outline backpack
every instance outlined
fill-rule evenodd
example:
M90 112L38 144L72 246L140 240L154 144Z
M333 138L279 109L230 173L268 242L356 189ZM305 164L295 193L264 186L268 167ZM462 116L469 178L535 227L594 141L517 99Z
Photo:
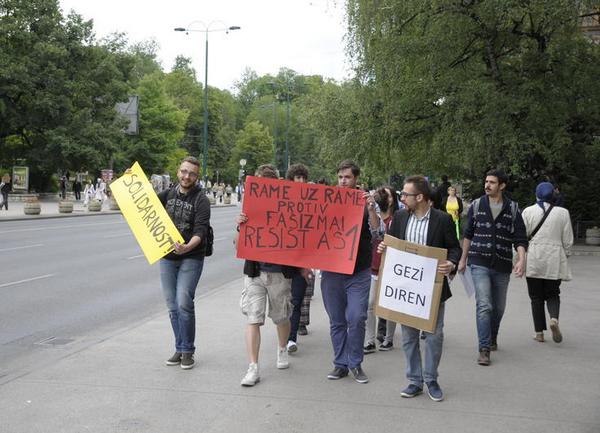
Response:
M510 201L511 215L512 221L511 228L510 232L514 234L514 227L517 214L518 210L518 205L515 201L511 200ZM478 213L480 202L481 197L476 199L472 202L473 214L473 218L476 218L477 213Z
M214 249L214 234L212 226L209 225L207 230L206 237L203 241L205 249L205 257L213 255ZM176 187L172 187L169 191L166 198L167 200L172 199L176 197L177 191ZM198 200L205 193L203 189L200 189L196 195L196 199L194 205L197 209Z

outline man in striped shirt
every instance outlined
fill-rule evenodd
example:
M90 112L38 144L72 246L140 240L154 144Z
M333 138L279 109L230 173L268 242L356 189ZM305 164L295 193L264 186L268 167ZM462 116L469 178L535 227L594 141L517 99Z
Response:
M427 386L430 398L435 401L443 401L443 392L437 381L438 377L438 368L442 353L443 339L443 326L445 306L445 302L451 295L447 277L451 272L455 270L461 256L461 249L455 233L454 224L449 214L432 208L430 204L432 193L428 181L422 176L413 176L406 178L403 189L400 195L405 208L395 212L388 234L399 239L423 245L447 249L447 260L438 262L437 272L445 274L435 331L431 333L424 333L425 355L424 367L421 362L420 341L420 330L409 326L402 325L402 340L405 357L406 373L409 384L401 393L401 397L412 398L422 393L424 381ZM385 244L381 243L377 251L384 252Z

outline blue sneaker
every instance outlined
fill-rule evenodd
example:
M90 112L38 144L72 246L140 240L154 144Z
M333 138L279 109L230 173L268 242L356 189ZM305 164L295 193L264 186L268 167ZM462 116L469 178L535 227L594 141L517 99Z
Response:
M437 381L432 381L427 383L428 394L430 398L434 401L439 402L443 400L444 398L442 390Z
M422 388L417 386L413 384L409 384L405 389L401 391L401 396L407 398L411 398L416 396L422 393Z

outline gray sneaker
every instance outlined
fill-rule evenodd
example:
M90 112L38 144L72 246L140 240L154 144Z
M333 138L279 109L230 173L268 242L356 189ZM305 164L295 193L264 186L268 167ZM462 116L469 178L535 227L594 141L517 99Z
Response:
M181 368L184 369L191 369L193 368L195 363L194 358L194 354L192 353L183 353L181 359Z
M355 368L351 368L350 370L353 374L355 381L363 384L368 383L369 379L360 366Z
M165 363L167 366L171 366L178 365L181 363L182 353L180 352L175 352L170 358L165 361Z

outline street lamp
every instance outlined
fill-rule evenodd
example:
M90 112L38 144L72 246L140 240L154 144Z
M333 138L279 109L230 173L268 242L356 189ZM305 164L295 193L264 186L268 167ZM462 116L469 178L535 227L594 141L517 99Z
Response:
M207 81L208 73L208 32L227 32L242 29L238 26L226 26L222 21L214 21L206 25L201 21L194 21L189 24L187 28L178 27L173 30L180 32L185 32L187 36L191 32L205 32L205 69L204 92L204 121L203 156L203 171L204 183L206 186L207 176L208 139L208 85ZM197 29L191 28L196 24L200 24L203 28ZM214 23L223 26L218 28L210 28Z

